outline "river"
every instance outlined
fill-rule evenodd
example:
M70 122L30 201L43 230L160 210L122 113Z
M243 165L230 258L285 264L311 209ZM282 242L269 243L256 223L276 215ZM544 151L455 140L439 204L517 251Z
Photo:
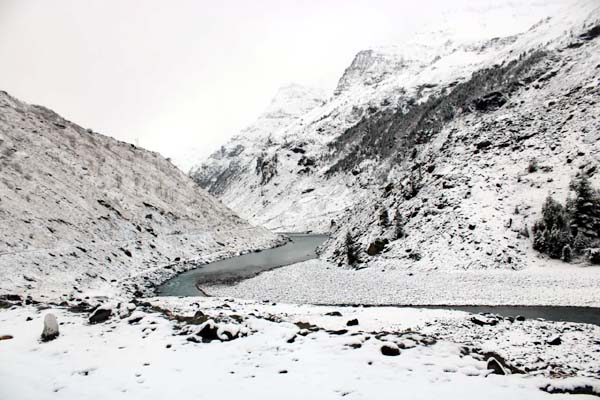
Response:
M243 255L207 264L180 274L162 284L157 290L157 294L161 296L206 296L196 286L201 282L204 286L212 284L233 283L237 281L250 278L264 271L316 258L316 248L327 239L327 235L301 234L288 234L292 240L286 244L279 247ZM600 309L589 307L537 306L488 306L484 305L456 306L433 305L429 306L418 306L418 308L439 308L466 311L474 313L491 313L506 316L515 316L520 315L527 318L540 318L552 321L562 321L593 324L600 326ZM403 307L403 305L389 305L392 306Z

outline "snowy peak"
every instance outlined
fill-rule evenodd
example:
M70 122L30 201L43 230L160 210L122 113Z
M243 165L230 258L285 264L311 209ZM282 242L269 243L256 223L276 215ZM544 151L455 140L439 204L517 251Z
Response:
M281 118L300 117L315 107L322 105L326 98L325 94L322 90L308 87L296 84L290 84L279 89L267 109L262 116L262 118Z
M334 93L335 97L358 85L372 85L381 82L385 76L394 71L398 71L405 65L403 57L396 55L370 49L359 51L348 68L344 72L338 83Z
M260 115L256 122L243 130L236 138L256 139L257 138L263 139L270 136L276 136L284 128L300 118L311 110L324 104L326 97L324 91L295 84L290 84L279 89L264 113Z

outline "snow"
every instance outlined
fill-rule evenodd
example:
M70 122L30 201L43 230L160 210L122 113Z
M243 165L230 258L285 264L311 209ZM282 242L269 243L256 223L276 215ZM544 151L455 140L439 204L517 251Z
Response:
M31 106L0 91L0 219L0 269L2 273L0 293L15 293L54 300L64 295L114 295L127 291L144 291L148 279L165 279L179 270L192 267L182 262L193 260L200 263L258 248L271 247L283 240L264 228L252 226L192 182L189 178L160 155L85 129L40 106Z
M433 398L464 399L551 398L539 387L598 386L598 381L585 375L585 361L574 379L566 380L515 374L505 376L489 375L485 360L475 353L465 353L463 343L445 339L443 333L435 341L430 331L441 321L454 329L454 335L467 335L473 325L467 322L468 314L453 311L386 308L342 309L343 317L325 316L334 308L293 305L274 305L215 298L149 299L153 306L169 311L170 315L193 315L198 309L209 315L222 319L232 315L243 315L243 321L237 324L249 329L249 336L225 342L197 343L188 341L186 331L195 332L199 326L180 324L139 305L136 313L144 318L135 324L113 319L104 324L88 325L83 316L55 308L39 311L31 307L11 309L0 313L1 333L10 333L15 338L1 342L4 363L0 363L0 397L14 399L98 399L223 398L303 399L308 398L331 399L345 397L352 399ZM43 316L49 312L56 314L61 326L61 336L50 343L40 343L39 337ZM400 355L395 357L381 355L381 346L390 343L411 342L412 346L401 346ZM600 327L583 326L587 338L600 333ZM346 320L357 317L359 325L346 328ZM348 329L346 334L329 333L341 329ZM540 331L539 327L526 334L531 336ZM508 357L514 348L502 352ZM566 398L566 395L552 395L552 398ZM582 348L591 339L583 339Z
M396 46L375 47L359 55L342 79L334 97L295 84L281 89L263 116L191 173L208 181L222 200L251 221L286 231L333 231L335 237L322 249L324 258L337 259L346 229L354 229L360 249L388 233L376 224L380 207L416 214L406 225L407 238L392 241L382 254L364 259L358 270L317 259L263 273L234 285L203 287L213 298L141 298L158 284L180 272L219 259L281 243L282 238L243 221L160 156L84 129L42 107L30 106L0 92L1 217L4 223L0 228L0 295L20 295L22 300L0 297L0 399L130 399L195 398L328 399L446 398L450 399L565 398L569 395L546 393L583 390L600 395L600 326L538 320L515 321L496 316L444 310L395 307L345 307L341 304L465 305L470 304L599 306L600 269L581 264L568 265L541 257L518 232L537 217L540 203L549 192L563 200L571 175L598 162L598 42L575 50L565 48L581 29L600 18L597 1L583 0L551 8L554 16L521 33L498 22L483 36L459 35L446 42L449 33L444 27ZM505 61L542 46L556 51L546 65L557 77L514 95L509 106L490 114L457 118L420 151L422 161L431 156L435 167L417 196L398 205L394 195L381 199L381 181L405 182L409 165L392 166L374 159L364 160L356 177L350 170L329 177L327 170L341 155L326 146L371 112L370 108L402 107L409 100L423 101L481 68ZM510 138L513 120L520 134L533 134L518 150L494 148L473 153L476 140ZM276 176L261 184L256 157L272 160L277 154ZM486 367L490 356L525 374L493 375ZM41 340L45 319L53 324L55 315L61 335L48 343ZM552 172L525 173L527 163L534 157ZM399 352L397 356L382 355L382 345Z
M444 23L423 27L423 31L398 43L361 50L341 77L336 94L319 106L300 93L287 100L296 105L305 102L304 114L279 125L280 120L266 120L267 112L252 125L225 145L226 153L218 152L194 169L196 178L215 195L247 220L274 230L327 232L332 220L338 221L351 213L361 219L369 218L359 206L371 204L368 200L379 186L394 180L394 176L407 172L410 165L395 170L386 176L389 165L377 159L367 161L360 175L354 177L349 170L332 176L325 173L344 155L328 147L329 143L342 137L345 131L370 114L369 108L382 109L405 106L408 100L421 102L433 95L438 95L451 84L468 80L473 72L509 61L539 48L561 49L572 41L582 29L600 18L600 10L595 0L580 0L566 2L480 5L454 10L446 16ZM583 76L591 76L598 61L597 49L582 53L580 57L565 54L565 75L579 79L580 74L570 70L574 64L586 71ZM262 154L278 154L277 174L271 181L261 184L255 170L256 158ZM546 114L545 106L557 92L551 90L536 110L523 110L523 114L537 116ZM449 159L456 158L456 164L469 161L469 152L453 147ZM300 163L303 155L315 159L315 165L308 173ZM554 79L562 89L578 84L560 77ZM291 149L301 145L306 154L293 153ZM544 154L539 148L530 148L527 153ZM576 136L576 127L569 127L568 134ZM566 177L570 172L561 169L556 172ZM476 175L487 172L477 165ZM464 124L463 120L455 124L460 129ZM515 157L530 156L516 152ZM508 167L506 159L497 160ZM584 125L592 130L589 119ZM538 91L546 95L546 87Z
M390 268L388 263L376 262L360 270L339 267L323 260L312 260L262 273L255 277L230 286L202 286L202 290L210 295L300 303L324 304L425 305L543 305L600 307L598 288L600 284L600 267L577 267L561 265L557 262L518 271L498 269L494 270L425 270L402 267Z

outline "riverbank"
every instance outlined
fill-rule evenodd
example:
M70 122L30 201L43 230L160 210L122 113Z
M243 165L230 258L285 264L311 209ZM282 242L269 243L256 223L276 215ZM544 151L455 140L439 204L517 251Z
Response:
M566 306L600 307L600 298L598 291L600 284L600 268L566 265L551 260L540 262L539 266L517 271L508 270L415 270L408 268L391 268L376 264L364 269L356 270L337 266L321 260L312 260L266 272L253 278L231 285L200 286L209 295L295 303L328 304L350 305L355 304L378 305L511 305Z
M206 293L197 285L232 284L254 277L263 272L284 266L308 260L316 257L316 248L326 240L327 235L285 234L287 241L278 246L258 251L251 252L235 257L226 258L209 264L199 265L185 272L178 274L170 279L161 283L156 290L156 294L162 296L202 296Z

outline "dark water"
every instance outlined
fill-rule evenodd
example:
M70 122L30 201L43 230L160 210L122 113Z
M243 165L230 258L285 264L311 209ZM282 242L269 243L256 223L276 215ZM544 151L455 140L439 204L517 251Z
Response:
M514 317L520 315L528 319L534 319L539 318L551 321L560 321L592 324L600 326L600 308L586 307L550 306L454 306L440 307L432 306L426 308L440 308L458 310L474 313L488 313L497 314L505 317L512 316Z
M280 247L261 251L257 253L251 253L204 265L180 274L167 281L157 288L157 294L163 296L204 296L202 292L197 289L197 283L230 283L255 276L261 272L283 266L316 258L316 248L327 239L328 235L304 234L288 234L292 241Z
M315 249L327 239L327 235L297 234L289 234L292 241L281 247L231 258L205 265L178 275L161 285L157 290L157 294L163 296L205 296L196 286L198 282L206 284L215 283L231 283L252 277L261 272L287 265L311 259L316 257ZM489 313L496 314L506 317L519 315L529 319L539 318L551 321L561 321L592 324L600 326L600 308L582 307L547 306L457 306L434 305L430 306L411 306L417 308L445 309L466 311L473 313ZM386 306L405 307L405 305L388 305Z

